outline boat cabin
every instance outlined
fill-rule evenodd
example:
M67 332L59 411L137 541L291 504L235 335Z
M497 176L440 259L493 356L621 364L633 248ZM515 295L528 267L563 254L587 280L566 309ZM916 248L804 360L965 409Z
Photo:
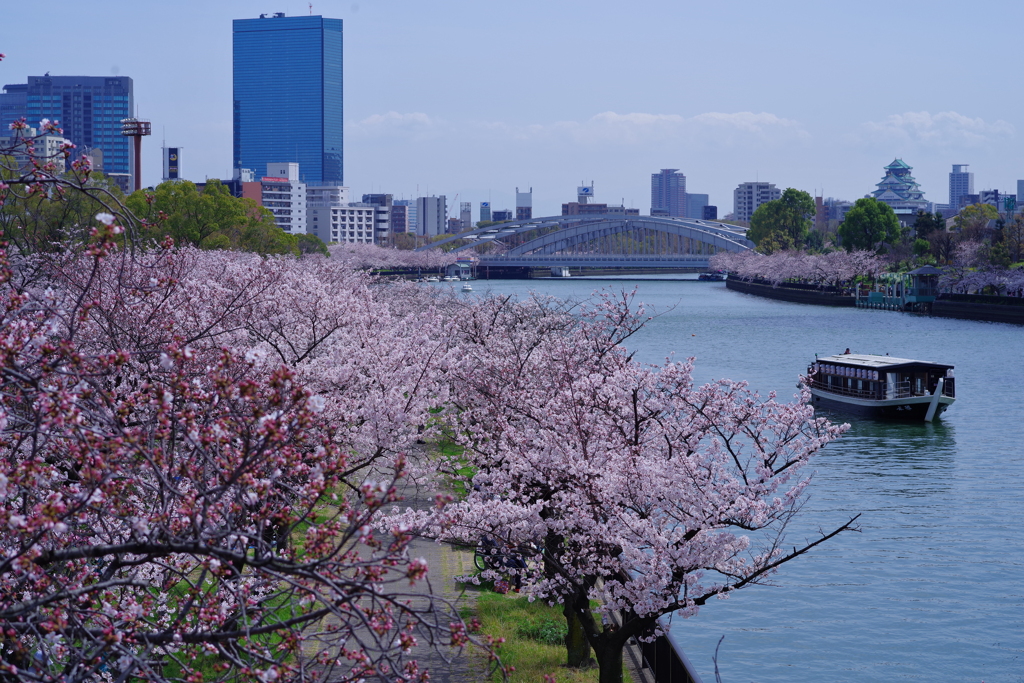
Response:
M955 391L952 365L886 356L859 354L841 354L817 359L807 370L811 388L850 397L871 400L897 399L932 395L940 378L944 378L942 395L955 398Z

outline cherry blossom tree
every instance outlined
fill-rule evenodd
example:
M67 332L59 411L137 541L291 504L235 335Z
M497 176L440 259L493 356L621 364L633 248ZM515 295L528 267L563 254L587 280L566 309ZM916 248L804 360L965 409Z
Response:
M835 251L823 254L809 254L805 252L782 251L767 255L750 251L741 253L722 252L711 257L709 266L713 269L724 270L742 279L749 280L755 279L770 282L776 287L787 280L819 285L837 286L848 283L860 276L873 276L885 270L886 264L883 258L870 251Z
M646 367L634 362L620 344L644 323L643 309L633 310L629 296L605 296L594 307L570 310L530 301L524 309L498 300L467 314L463 327L467 363L461 368L464 393L455 399L459 409L450 413L454 432L476 472L466 483L468 496L435 512L406 510L397 518L422 534L460 543L477 543L486 535L506 554L521 555L528 567L521 568L530 596L561 605L571 629L567 644L570 665L582 665L592 647L604 682L621 680L623 646L631 638L658 634L661 616L677 613L690 618L711 598L725 598L738 589L768 581L777 568L839 533L853 528L853 519L811 539L788 545L786 526L798 514L808 480L799 474L811 456L845 429L814 417L805 393L793 404L757 396L743 384L725 380L697 388L692 383L692 362ZM532 314L539 324L523 325L522 316Z
M455 263L458 258L456 254L444 252L438 248L425 251L416 251L387 248L370 244L341 244L328 247L332 257L355 269L420 268L428 270L437 270Z
M409 534L401 528L374 531L381 507L397 500L396 484L406 471L406 449L438 400L445 400L430 362L390 353L403 344L423 342L433 317L421 315L422 326L399 327L365 277L325 260L266 259L244 254L172 249L129 253L115 247L121 228L105 214L87 252L13 256L0 262L0 353L4 354L0 399L0 673L21 680L362 680L369 676L406 681L426 677L409 654L416 641L462 646L471 638L461 620L438 599L416 593L411 584L425 579L427 566L408 554Z

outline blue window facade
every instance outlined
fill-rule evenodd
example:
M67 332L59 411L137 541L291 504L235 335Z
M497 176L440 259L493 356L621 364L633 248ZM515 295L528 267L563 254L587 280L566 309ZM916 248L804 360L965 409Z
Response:
M252 169L258 177L266 174L267 163L298 162L301 180L343 182L343 39L342 20L311 16L286 17L277 14L233 21L233 167Z
M121 119L132 117L134 109L132 78L126 77L47 76L29 77L26 86L5 86L5 93L0 98L9 104L0 103L5 118L15 119L24 116L30 126L37 127L42 118L59 121L64 136L80 148L102 149L104 173L131 173L130 139L121 135ZM15 102L22 111L16 111ZM4 129L10 121L4 120Z

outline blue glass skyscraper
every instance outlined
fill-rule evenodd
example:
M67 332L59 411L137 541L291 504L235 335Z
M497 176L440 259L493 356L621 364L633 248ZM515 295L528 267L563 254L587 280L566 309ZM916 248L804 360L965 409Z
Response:
M26 84L4 85L4 92L0 97L0 112L3 116L2 129L6 131L7 125L16 118L25 117L29 126L38 127L42 118L59 121L64 136L78 146L76 157L85 147L103 150L104 173L131 173L130 140L121 135L121 120L134 115L133 83L130 77L47 76L30 76Z
M326 181L343 183L343 163L342 20L311 16L286 17L283 13L233 21L233 73L234 167L252 169L258 177L265 174L267 163L298 162L301 179L306 182Z

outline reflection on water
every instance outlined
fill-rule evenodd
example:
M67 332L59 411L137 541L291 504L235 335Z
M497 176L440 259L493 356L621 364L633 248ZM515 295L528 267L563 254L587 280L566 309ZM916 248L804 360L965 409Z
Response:
M942 421L910 423L887 422L856 418L838 414L830 414L819 411L818 415L823 415L836 422L850 420L851 428L841 439L823 452L820 459L842 460L847 466L870 473L898 476L914 476L918 470L943 470L952 471L957 450L955 426Z
M1024 681L1024 447L1021 390L1024 385L1024 329L1007 325L919 317L884 311L827 308L777 302L731 292L720 283L632 281L624 287L639 286L638 298L663 314L629 342L639 361L653 363L696 356L695 380L702 382L720 378L744 379L764 395L774 390L784 400L796 394L796 379L816 354L831 354L850 346L854 351L949 362L956 366L958 400L936 423L879 423L837 414L837 420L851 421L851 431L814 458L815 473L802 523L790 531L793 544L860 513L861 532L845 534L783 568L775 578L776 587L745 588L730 599L709 604L693 620L674 619L672 631L706 681L715 680L711 657L720 636L726 635L719 657L723 680L730 682L981 681L1000 683ZM584 296L606 283L569 281L487 282L474 289L524 294L531 289L557 296Z

